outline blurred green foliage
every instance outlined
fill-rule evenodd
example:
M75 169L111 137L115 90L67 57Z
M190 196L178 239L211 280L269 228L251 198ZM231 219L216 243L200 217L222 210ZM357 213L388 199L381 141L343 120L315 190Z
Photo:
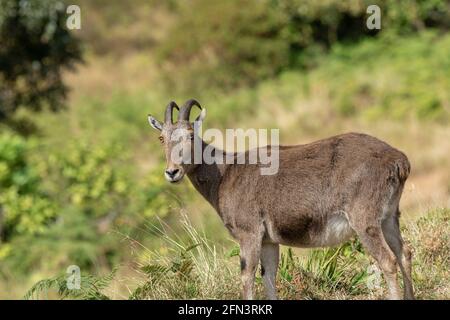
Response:
M223 127L234 126L243 118L248 119L269 112L278 107L294 112L301 108L307 109L308 113L303 115L298 126L311 126L333 118L346 117L350 119L357 117L371 121L383 119L402 121L412 120L427 121L437 124L446 125L450 122L450 111L448 107L450 99L450 39L450 34L442 34L432 31L426 31L421 33L401 37L390 35L385 35L360 41L357 45L336 43L331 49L329 53L316 58L318 66L307 72L299 72L295 70L285 71L273 79L262 81L253 87L236 89L232 94L214 95L204 94L204 100L214 101L214 107L209 109L210 116L207 120L209 125ZM272 117L267 117L267 122L263 125L274 125ZM310 102L316 99L320 102L320 106L311 106ZM314 119L307 118L314 114Z
M58 185L54 187L55 191L60 190L67 190L68 197L66 200L69 204L82 207L84 211L94 216L101 216L122 207L121 200L126 199L126 195L130 192L130 187L125 174L120 168L112 163L120 161L123 156L121 152L112 146L106 145L107 146L90 145L86 143L75 142L69 145L67 150L63 153L55 156L51 155L47 160L46 165L47 175L54 174L61 177L57 180Z
M321 65L311 78L312 83L326 81L328 90L336 112L345 116L353 116L359 114L369 119L388 117L392 119L400 119L414 118L422 120L431 120L446 124L450 119L450 110L446 107L450 98L450 54L450 35L442 36L433 32L424 32L417 36L406 36L401 38L388 36L375 40L365 40L357 46L345 45L338 45L334 46L326 62Z
M258 80L272 76L282 68L287 66L290 42L287 22L283 14L265 1L254 0L248 1L219 1L196 0L184 2L179 2L179 17L170 32L171 36L163 41L160 45L158 54L163 68L166 72L166 81L180 90L200 89L212 85L220 85L224 89L256 82Z
M33 166L28 162L27 157L31 147L23 138L9 134L0 135L0 185L1 189L0 198L0 211L1 209L0 231L1 239L6 241L16 234L33 234L43 232L45 225L56 215L55 205L51 202L46 194L40 190L41 179Z
M270 77L287 68L309 68L317 65L317 58L335 43L352 43L379 34L379 30L368 30L366 26L367 15L366 10L369 5L376 4L381 8L383 33L408 34L423 30L428 27L445 30L449 29L450 11L448 2L444 0L429 1L391 0L380 0L376 1L360 0L345 1L337 0L322 1L306 0L279 0L223 1L192 0L176 2L178 10L175 22L169 32L171 37L163 38L159 45L158 56L168 88L189 92L201 92L205 87L225 90L244 85L254 84L262 79Z
M63 2L56 0L35 1L25 0L0 0L0 121L9 118L20 107L29 108L37 111L47 106L50 110L58 110L63 106L65 97L68 89L62 81L62 69L71 68L81 60L81 49L80 42L66 29L65 25L67 16Z
M121 147L109 144L93 145L81 140L70 143L62 150L44 145L37 138L24 138L18 135L6 132L0 135L0 232L2 236L0 244L0 275L7 276L11 273L23 275L33 269L51 269L75 263L86 270L98 264L108 267L120 260L127 251L121 251L121 238L133 231L138 240L140 236L135 232L156 216L164 217L177 205L172 196L166 191L169 186L163 181L162 170L152 171L141 177L136 176L134 170L127 165L130 161ZM108 233L113 229L117 234Z

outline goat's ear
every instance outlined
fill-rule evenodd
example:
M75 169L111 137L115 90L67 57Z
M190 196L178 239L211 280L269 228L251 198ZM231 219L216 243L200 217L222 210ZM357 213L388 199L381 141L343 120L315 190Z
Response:
M155 129L159 131L163 130L162 129L162 124L156 119L152 116L150 115L148 115L148 121L151 126Z
M205 120L206 114L206 110L207 109L203 108L200 114L195 120L195 122L200 121L198 122L203 122L204 118Z

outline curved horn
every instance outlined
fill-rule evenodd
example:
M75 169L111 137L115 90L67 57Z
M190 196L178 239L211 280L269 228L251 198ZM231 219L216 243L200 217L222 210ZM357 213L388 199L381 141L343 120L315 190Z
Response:
M180 111L178 116L178 120L184 120L189 121L189 118L191 110L194 105L197 106L202 110L202 108L199 102L194 99L190 99L183 105Z
M167 105L165 113L165 120L164 118L165 123L168 123L173 124L173 110L175 107L178 111L179 109L179 108L177 104L173 101L172 101Z

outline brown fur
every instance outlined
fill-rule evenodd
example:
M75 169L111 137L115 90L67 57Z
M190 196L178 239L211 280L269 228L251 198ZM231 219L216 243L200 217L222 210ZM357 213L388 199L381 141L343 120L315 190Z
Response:
M278 261L278 244L306 247L316 247L336 245L346 240L353 234L358 235L367 250L377 261L386 278L391 298L400 298L396 267L399 265L405 279L405 297L412 299L413 295L410 269L411 254L402 241L398 225L399 203L404 184L410 172L410 163L402 152L371 136L358 133L347 133L304 145L288 146L279 146L279 172L274 175L260 175L260 164L215 164L181 165L181 170L186 173L194 186L215 209L231 234L241 245L242 280L244 287L244 298L252 298L255 272L260 257L265 273L264 278L269 298L275 298L275 278ZM187 123L175 123L166 128L166 136L171 129ZM170 144L165 144L166 155L170 153ZM168 168L177 167L168 160ZM203 141L203 149L208 145Z

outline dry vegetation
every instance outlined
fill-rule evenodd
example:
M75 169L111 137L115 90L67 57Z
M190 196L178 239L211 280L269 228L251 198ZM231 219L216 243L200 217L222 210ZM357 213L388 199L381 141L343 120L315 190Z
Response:
M65 288L65 277L44 280L36 284L27 294L27 298L54 298L59 297L72 298L155 299L240 299L240 288L238 260L239 248L235 245L228 250L211 242L206 236L193 226L183 210L180 222L185 237L181 237L164 222L149 226L150 233L157 235L163 240L158 250L152 250L130 239L130 245L139 253L138 264L126 273L108 275L102 278L83 278L85 289L75 295ZM280 299L383 299L386 292L386 288L380 274L373 267L375 262L365 254L359 242L354 239L340 247L322 250L302 251L296 253L285 247L282 252L277 282ZM417 299L448 299L450 292L450 271L448 267L450 260L450 239L448 232L450 225L450 211L446 209L438 209L416 220L406 223L403 232L406 240L413 249L413 276ZM257 279L257 298L264 299L263 284L258 274ZM96 284L95 290L92 283Z

